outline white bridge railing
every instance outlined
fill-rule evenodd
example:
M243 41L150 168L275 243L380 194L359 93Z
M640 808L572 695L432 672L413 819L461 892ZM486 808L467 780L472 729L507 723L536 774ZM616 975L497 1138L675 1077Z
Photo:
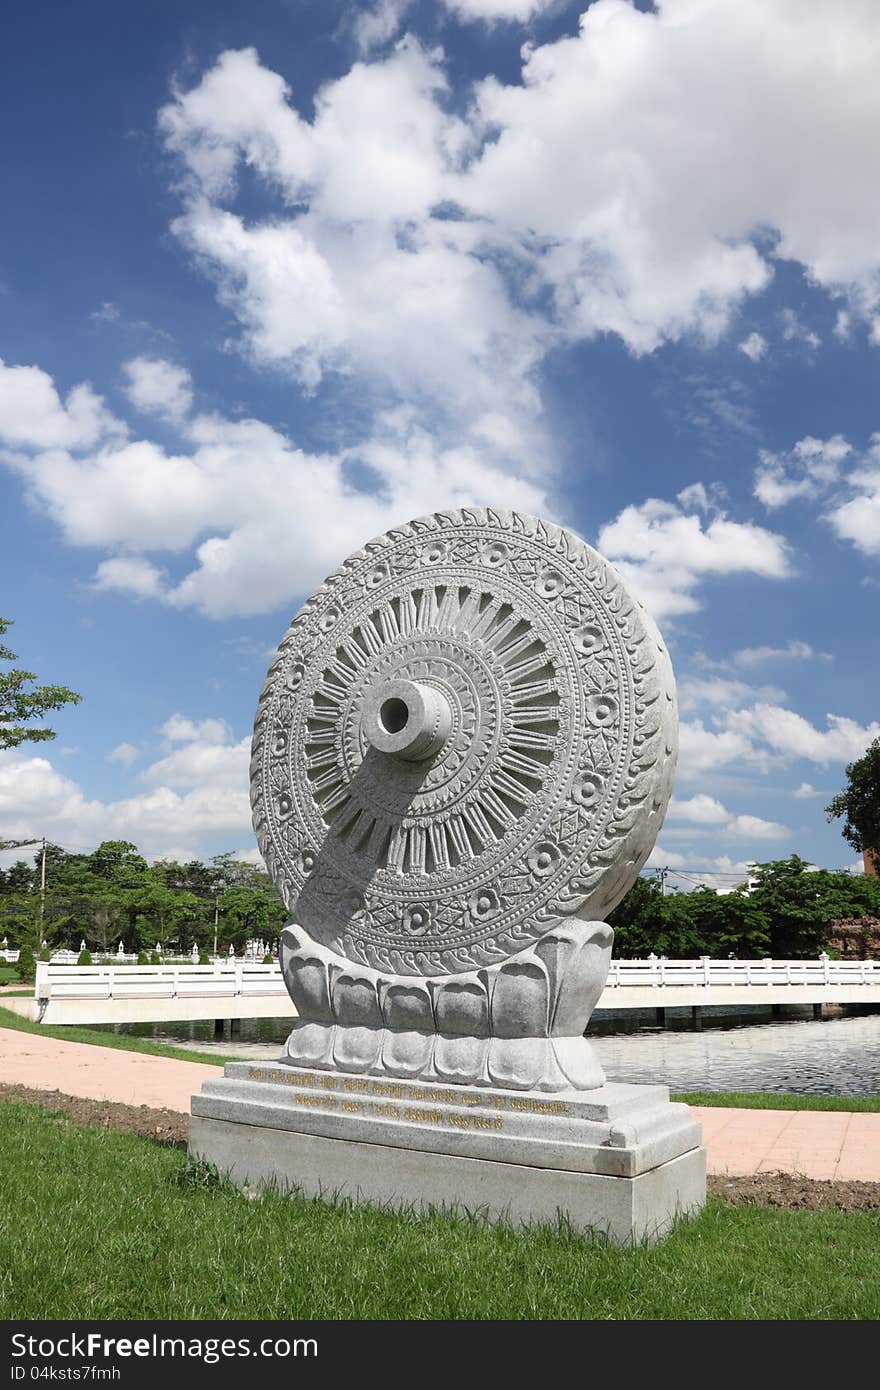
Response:
M639 959L612 959L606 989L633 987L693 987L753 986L757 988L769 986L827 986L880 985L880 961L852 960L832 960L824 956L816 960L738 960L704 957L694 960L657 958Z
M278 964L265 965L238 960L208 965L177 964L134 966L81 966L38 961L34 993L37 999L184 999L283 996L287 994ZM695 960L659 959L612 960L601 1007L614 1007L610 996L634 987L687 988L753 987L758 994L764 986L846 987L863 985L880 987L880 961L791 960L787 961L714 959L706 957Z
M180 964L154 965L114 965L80 966L37 961L34 996L39 1000L58 999L142 999L262 997L287 994L279 966L237 960L233 962L204 965Z

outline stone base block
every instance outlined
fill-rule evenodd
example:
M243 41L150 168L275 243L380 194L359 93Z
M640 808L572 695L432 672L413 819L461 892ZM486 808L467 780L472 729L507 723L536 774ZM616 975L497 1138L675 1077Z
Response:
M423 1210L434 1208L479 1215L493 1222L508 1221L517 1226L555 1222L562 1215L576 1230L601 1232L617 1245L659 1240L670 1228L677 1215L699 1211L706 1199L705 1150L698 1147L633 1179L554 1169L538 1168L434 1152L383 1146L194 1116L191 1122L189 1152L212 1163L237 1184L297 1189L310 1196L329 1197L344 1195L360 1202Z
M409 1085L344 1074L240 1063L228 1065L225 1077L210 1080L192 1102L189 1152L213 1164L238 1184L274 1185L316 1196L346 1195L356 1200L403 1207L456 1209L522 1225L565 1217L577 1230L597 1230L618 1244L660 1238L678 1214L698 1211L706 1199L705 1156L699 1126L685 1106L670 1103L664 1086L607 1085L590 1092L512 1094L469 1087Z

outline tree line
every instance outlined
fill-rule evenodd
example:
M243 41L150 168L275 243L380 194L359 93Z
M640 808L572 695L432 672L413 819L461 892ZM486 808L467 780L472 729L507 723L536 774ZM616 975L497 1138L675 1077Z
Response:
M25 953L39 954L44 940L48 950L64 948L78 951L83 940L90 952L111 953L123 942L127 952L152 953L161 945L164 954L187 955L194 946L201 952L217 951L226 955L230 945L240 954L248 939L276 940L287 917L283 904L266 871L226 853L201 861L148 863L133 842L117 840L103 842L90 854L68 853L60 845L45 844L45 892L42 886L43 874L42 849L30 864L22 859L0 874L0 934Z
M38 954L45 940L49 951L64 947L78 951L83 940L90 951L111 954L122 941L128 952L188 955L194 946L201 952L241 953L248 939L277 940L286 919L286 910L266 871L226 853L201 861L148 863L131 841L106 841L90 854L69 853L58 845L46 844L46 887L42 892L42 852L0 873L0 934L27 953ZM608 919L615 930L615 954L624 958L664 955L669 957L814 958L829 945L834 921L880 917L880 878L816 869L795 855L788 859L752 865L748 883L722 895L709 887L663 893L658 880L641 877Z
M706 886L687 892L662 893L660 881L641 877L608 919L615 931L614 954L624 958L638 958L653 954L676 958L718 957L791 959L816 958L823 949L834 955L832 924L837 921L880 917L880 877L817 869L794 854L790 859L751 864L749 882L723 895Z

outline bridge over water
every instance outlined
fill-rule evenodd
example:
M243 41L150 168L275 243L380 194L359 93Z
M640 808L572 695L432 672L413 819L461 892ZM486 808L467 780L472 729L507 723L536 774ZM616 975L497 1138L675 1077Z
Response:
M294 1016L294 1009L283 982L279 966L236 961L208 965L80 966L39 961L33 1000L7 999L2 1002L47 1024L99 1024ZM756 1006L813 1005L815 1012L827 1004L880 1004L880 961L792 960L717 960L706 957L696 960L641 959L612 961L607 984L597 1007L602 1010L741 1007Z

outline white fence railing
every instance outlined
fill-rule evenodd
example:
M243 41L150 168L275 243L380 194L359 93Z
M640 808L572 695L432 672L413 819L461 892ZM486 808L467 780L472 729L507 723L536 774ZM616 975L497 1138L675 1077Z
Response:
M696 960L654 959L612 960L606 988L625 988L629 986L686 987L753 986L757 989L763 986L844 985L880 985L880 961L848 960L831 960L823 956L816 960L737 960L703 957Z
M83 966L37 962L35 992L36 999L140 999L256 997L287 993L279 967L237 960L231 963L207 965L173 964L117 967L113 965Z
M202 966L174 963L155 966L106 965L80 966L51 962L37 962L35 993L37 999L152 999L287 995L279 966L237 960ZM706 957L696 960L645 959L612 961L602 1004L609 1008L608 991L625 991L629 987L754 987L756 994L766 986L880 986L880 961L791 960L721 960Z

